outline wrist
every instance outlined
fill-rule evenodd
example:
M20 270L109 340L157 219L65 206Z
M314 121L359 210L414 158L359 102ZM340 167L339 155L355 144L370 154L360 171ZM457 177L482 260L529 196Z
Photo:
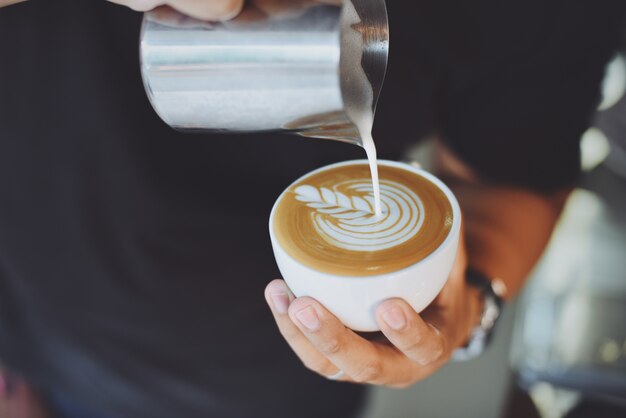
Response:
M502 294L498 292L498 286L493 285L499 281L499 279L491 280L481 273L470 268L466 272L466 278L468 289L468 295L473 295L467 299L472 313L471 317L476 319L474 311L479 310L478 319L472 327L465 345L457 349L453 354L453 360L462 361L470 360L479 356L483 353L490 341L497 320L501 312L503 300Z
M467 292L467 304L468 306L466 319L468 318L467 323L466 321L461 347L466 346L471 337L474 330L480 323L481 321L484 309L484 294L480 289L466 284Z

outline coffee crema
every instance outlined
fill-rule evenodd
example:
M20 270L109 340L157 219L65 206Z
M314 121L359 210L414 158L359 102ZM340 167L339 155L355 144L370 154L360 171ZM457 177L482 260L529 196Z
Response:
M289 187L280 198L275 209L273 228L276 237L281 246L292 258L313 269L331 274L350 276L367 276L393 272L412 265L428 256L442 244L450 232L453 222L453 209L445 193L429 180L414 172L393 166L379 165L382 214L375 215L373 188L368 165L362 163L335 167L315 173Z

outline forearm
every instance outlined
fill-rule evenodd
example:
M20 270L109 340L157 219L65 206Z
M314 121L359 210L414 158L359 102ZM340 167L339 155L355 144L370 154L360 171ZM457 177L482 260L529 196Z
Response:
M438 146L437 156L438 171L458 198L462 210L469 265L491 277L497 277L503 281L507 289L505 297L509 299L519 291L531 270L539 259L547 244L570 191L565 189L547 196L520 188L497 186L486 184L478 180L443 148Z

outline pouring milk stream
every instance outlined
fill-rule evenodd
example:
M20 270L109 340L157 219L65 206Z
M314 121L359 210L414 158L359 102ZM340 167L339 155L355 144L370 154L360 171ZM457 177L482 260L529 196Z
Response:
M375 206L374 210L377 217L382 215L376 148L372 135L375 108L373 87L363 67L363 53L366 47L363 33L357 29L362 21L352 2L346 1L343 7L342 28L341 33L342 41L341 60L362 64L355 66L346 66L347 70L342 75L342 88L347 115L356 127L363 147L366 153L370 168Z
M385 0L343 0L340 6L313 2L277 2L271 14L245 13L228 22L201 22L174 12L149 12L145 14L140 43L141 72L149 99L158 115L168 124L178 130L196 132L253 132L282 131L308 137L330 139L361 145L365 149L370 166L375 215L382 216L376 149L371 134L377 98L383 83L387 61L389 33ZM254 0L250 0L245 8L254 8Z

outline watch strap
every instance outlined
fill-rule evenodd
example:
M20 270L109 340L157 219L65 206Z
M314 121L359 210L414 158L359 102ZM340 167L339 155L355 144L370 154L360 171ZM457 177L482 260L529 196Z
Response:
M469 285L480 290L483 297L483 310L479 322L473 329L466 345L457 349L453 352L452 359L455 361L467 361L478 357L483 353L490 342L492 337L496 322L500 315L504 303L503 298L505 288L503 282L499 279L490 279L482 273L472 268L468 268L466 272L466 280Z

